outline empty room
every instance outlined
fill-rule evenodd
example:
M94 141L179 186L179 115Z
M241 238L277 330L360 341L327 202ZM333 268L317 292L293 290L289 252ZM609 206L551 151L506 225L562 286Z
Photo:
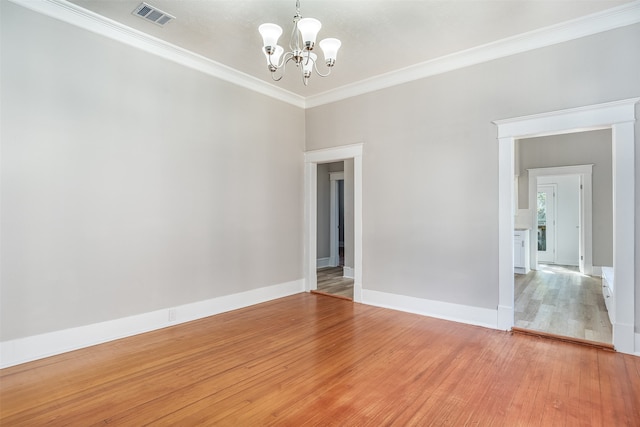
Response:
M149 0L1 0L0 13L0 425L469 425L639 425L640 413L640 163L640 0L344 1L327 0Z

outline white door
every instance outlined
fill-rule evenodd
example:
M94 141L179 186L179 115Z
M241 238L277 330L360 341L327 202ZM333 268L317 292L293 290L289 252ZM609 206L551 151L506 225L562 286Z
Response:
M537 251L539 263L555 263L556 245L555 234L556 220L555 204L556 198L556 184L538 185L537 190Z

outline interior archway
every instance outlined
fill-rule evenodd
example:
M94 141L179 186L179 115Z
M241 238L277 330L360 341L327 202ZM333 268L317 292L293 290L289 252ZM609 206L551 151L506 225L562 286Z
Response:
M514 145L516 139L607 128L612 128L613 165L614 243L614 273L616 278L614 290L615 320L613 327L613 343L616 350L631 354L635 354L635 291L634 287L635 277L634 251L635 247L635 128L635 107L640 98L619 101L503 120L493 122L498 126L499 163L499 296L497 325L499 329L510 330L514 323L513 237L514 221L513 203Z

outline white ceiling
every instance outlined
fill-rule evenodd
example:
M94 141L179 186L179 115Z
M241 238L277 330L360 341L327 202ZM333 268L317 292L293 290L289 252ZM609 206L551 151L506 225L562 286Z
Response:
M303 85L298 73L292 68L281 82L273 84L304 97L315 95L368 78L401 69L422 62L519 34L574 19L630 2L629 0L373 0L301 0L301 15L318 19L324 24L318 38L335 37L343 41L332 76L323 79L314 75L307 87ZM287 46L295 7L295 0L146 0L147 3L177 18L163 28L131 14L139 4L140 0L69 0L74 4L133 28L267 82L272 82L261 50L262 42L256 27L265 22L277 23L285 30L279 44Z

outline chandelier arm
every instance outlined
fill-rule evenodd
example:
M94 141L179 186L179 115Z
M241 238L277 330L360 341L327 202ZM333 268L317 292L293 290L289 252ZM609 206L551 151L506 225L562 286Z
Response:
M274 65L271 61L271 56L269 56L269 65L274 67L277 69L283 68L286 63L287 62L292 59L293 55L291 52L285 52L280 59L280 62ZM287 56L289 56L288 60Z
M328 70L326 74L322 74L318 69L317 65L317 61L314 61L314 62L313 66L317 75L321 77L326 77L330 75L332 70L331 68L328 68Z
M275 78L276 71L272 72L271 75L273 81L279 81L283 78L286 73L286 64L293 59L293 55L291 52L287 52L283 57L281 65L277 66L277 70L281 70L281 73L279 77ZM284 59L288 56L290 57L286 59L287 60Z

